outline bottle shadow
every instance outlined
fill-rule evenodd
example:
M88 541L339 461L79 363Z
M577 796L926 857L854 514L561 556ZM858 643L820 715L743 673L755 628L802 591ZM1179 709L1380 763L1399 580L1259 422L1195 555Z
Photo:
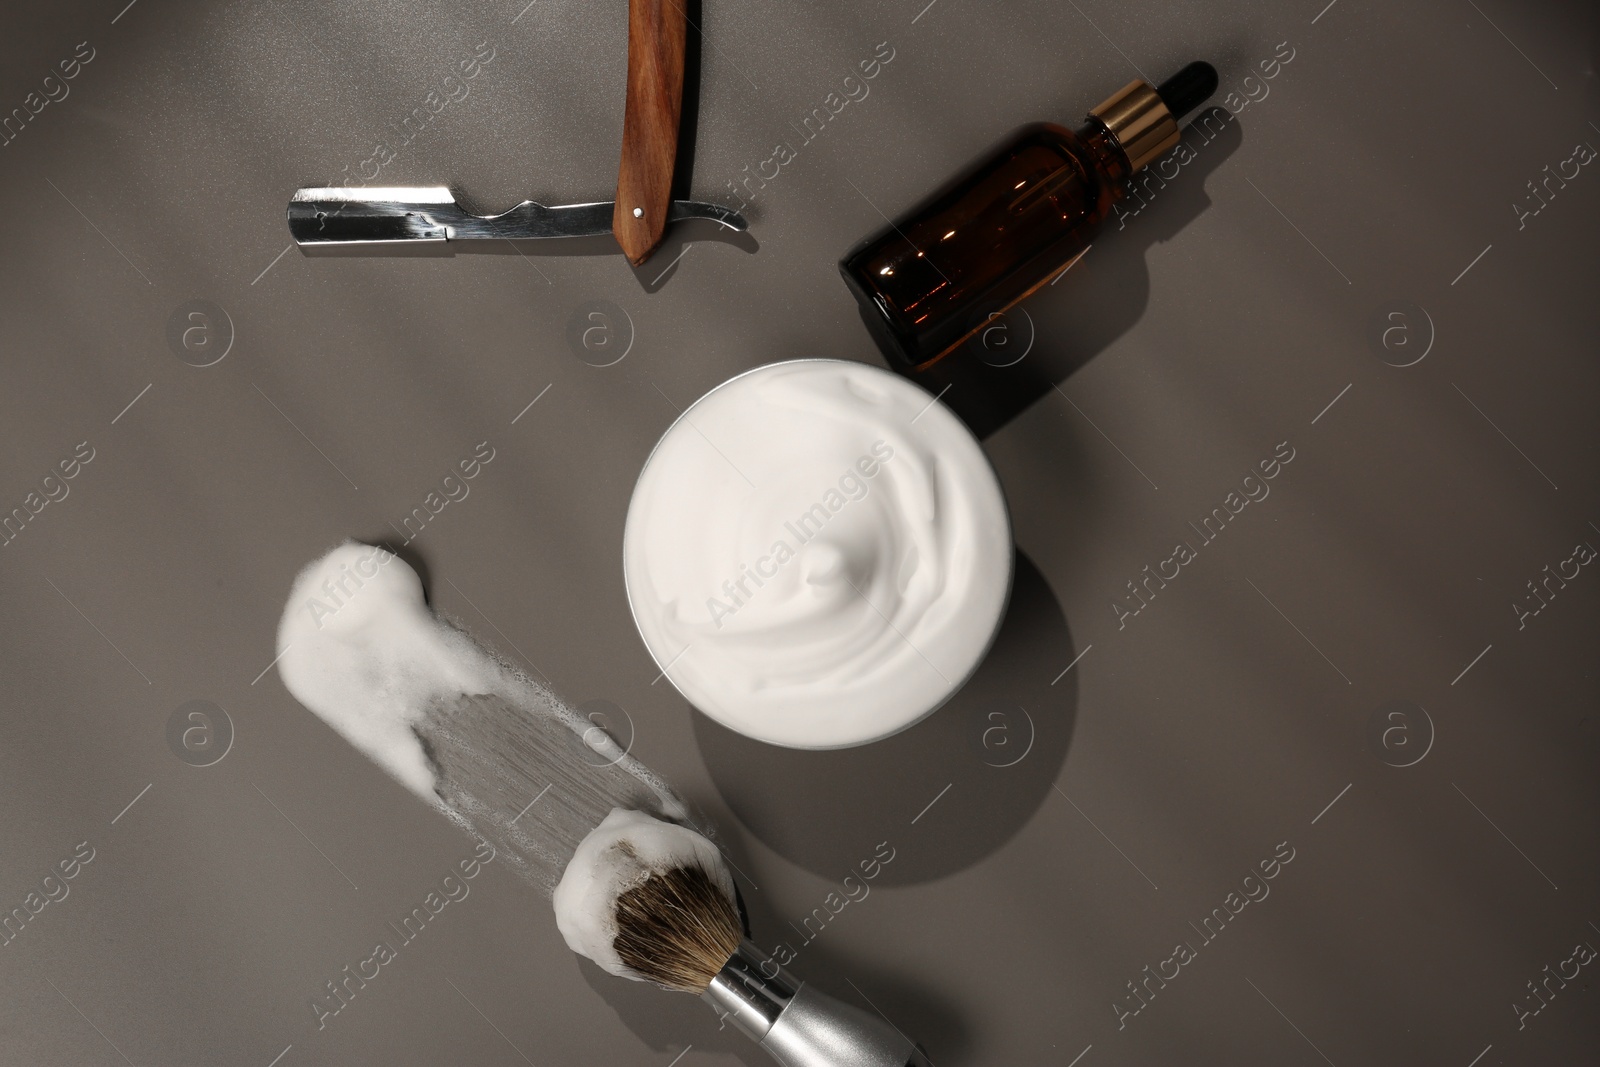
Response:
M1211 206L1203 185L1207 176L1241 146L1242 134L1238 120L1225 109L1212 106L1183 129L1179 148L1134 177L1130 194L1118 206L1086 253L1028 300L995 319L960 348L923 371L911 370L890 359L890 367L939 397L981 438L987 438L1077 371L1136 324L1148 306L1150 284L1144 255L1153 244L1171 239Z
M1033 815L1057 779L1066 756L1076 713L1076 674L1061 674L1075 655L1065 615L1039 569L1018 550L1012 594L995 644L970 681L933 715L901 733L869 745L831 751L785 749L745 737L695 711L693 727L705 765L723 801L747 831L791 862L833 882L855 873L886 843L895 856L875 876L878 885L908 885L930 881L969 867L1005 844Z

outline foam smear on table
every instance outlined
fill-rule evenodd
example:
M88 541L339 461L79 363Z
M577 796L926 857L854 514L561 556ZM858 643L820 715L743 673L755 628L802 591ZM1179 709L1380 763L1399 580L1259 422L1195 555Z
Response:
M666 783L549 691L431 612L415 570L383 548L348 542L306 567L295 581L278 630L278 668L286 687L299 701L401 783L474 834L484 837L530 882L551 893L580 842L616 808L640 810L672 821L689 822L687 809Z

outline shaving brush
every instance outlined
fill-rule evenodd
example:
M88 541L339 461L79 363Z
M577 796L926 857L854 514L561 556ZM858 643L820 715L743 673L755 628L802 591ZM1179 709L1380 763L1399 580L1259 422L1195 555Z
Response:
M570 947L614 974L698 995L787 1067L903 1067L925 1063L913 1043L888 1024L803 985L745 940L733 879L715 845L688 825L688 809L672 789L606 733L430 611L416 571L386 549L349 542L313 562L297 577L279 627L279 670L288 689L325 722L425 801L492 845L528 883L553 894L557 923Z
M919 1046L886 1021L841 1001L792 976L746 938L732 879L715 846L691 828L620 809L612 812L579 847L554 895L558 925L571 947L612 973L699 996L726 1022L747 1035L783 1067L930 1067Z

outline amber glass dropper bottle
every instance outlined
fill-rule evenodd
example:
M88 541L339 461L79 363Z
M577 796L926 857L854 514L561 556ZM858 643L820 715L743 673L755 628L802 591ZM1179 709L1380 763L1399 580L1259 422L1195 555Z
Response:
M1093 109L1077 132L1052 124L1031 124L894 223L858 244L839 264L881 349L901 369L921 370L953 352L990 320L1047 283L1089 244L1114 203L1126 193L1129 177L1178 144L1178 119L1202 103L1218 86L1216 70L1205 62L1191 63L1158 87L1137 79Z

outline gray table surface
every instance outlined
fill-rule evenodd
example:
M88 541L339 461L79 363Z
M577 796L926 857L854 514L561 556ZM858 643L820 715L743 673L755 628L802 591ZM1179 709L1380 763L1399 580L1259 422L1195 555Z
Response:
M105 0L7 10L0 109L24 108L0 154L8 226L0 289L2 506L30 512L1 555L0 908L25 910L0 953L0 1062L22 1064L758 1064L764 1059L694 1002L607 977L565 950L544 902L495 863L320 1030L309 1002L471 851L470 842L333 736L268 670L287 586L298 568L342 538L385 539L481 441L496 457L408 546L439 609L612 719L720 828L762 944L798 944L797 971L918 1036L940 1064L1577 1064L1600 1056L1600 1001L1582 943L1600 947L1595 644L1600 576L1574 547L1600 544L1595 421L1600 170L1575 160L1600 141L1596 9L1580 2L1010 3L705 3L692 191L714 200L786 142L795 154L750 204L751 241L681 232L639 272L595 242L400 255L306 255L288 245L282 209L295 187L377 169L381 183L456 183L478 207L610 197L623 118L625 3L199 3ZM1243 109L1132 217L1112 223L1073 270L1008 321L1009 369L968 358L935 388L981 429L1014 511L1019 581L1001 640L978 678L934 719L886 743L832 755L779 752L716 728L662 681L630 624L619 561L623 517L640 463L679 409L728 376L768 361L813 355L879 361L834 267L843 250L1024 120L1071 121L1127 80L1204 57ZM1191 529L1284 441L1295 458L1211 543ZM199 699L232 746L212 765L168 741L174 714ZM895 858L807 944L796 929L884 841ZM796 130L885 41L894 58L808 142ZM1133 616L1112 606L1186 539L1197 554ZM613 304L609 349L572 348L567 331L599 300ZM446 80L481 42L493 55L470 81ZM1259 893L1208 940L1203 920ZM1292 853L1270 882L1243 881L1263 861ZM407 144L394 130L426 102L427 120ZM75 78L45 81L77 52Z

